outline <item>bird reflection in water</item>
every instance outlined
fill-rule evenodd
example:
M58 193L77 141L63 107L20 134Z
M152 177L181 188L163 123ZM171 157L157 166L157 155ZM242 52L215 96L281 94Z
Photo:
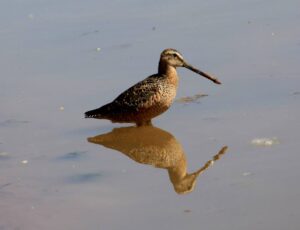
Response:
M185 154L181 145L176 139L175 137L166 131L152 126L145 126L141 127L130 127L114 128L111 132L88 138L89 142L97 144L119 151L138 163L151 165L157 168L162 168L167 170L175 191L179 194L184 194L193 191L195 186L197 177L201 174L223 155L225 154L227 147L223 147L213 158L205 163L203 167L192 173L187 173L187 162Z

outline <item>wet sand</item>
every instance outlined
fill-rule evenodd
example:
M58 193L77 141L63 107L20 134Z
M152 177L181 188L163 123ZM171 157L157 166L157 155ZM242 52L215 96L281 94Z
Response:
M0 95L0 229L146 229L283 229L299 229L300 196L299 175L300 86L299 67L300 31L298 27L300 2L296 1L230 1L205 2L193 1L184 2L133 1L119 2L103 1L71 2L66 0L39 2L31 0L25 2L5 1L0 9L0 58L1 62ZM187 70L179 69L180 79L177 100L167 112L153 120L154 128L149 131L152 135L131 132L130 124L113 124L104 120L83 119L84 112L109 102L125 89L156 71L160 52L167 47L177 48L191 64L217 76L224 84L217 86ZM204 168L187 194L177 187L186 176ZM214 164L208 163L225 146L229 147ZM92 137L108 137L110 143L94 143ZM261 143L254 140L263 138L272 142ZM129 134L123 137L122 129ZM151 135L160 137L152 140Z

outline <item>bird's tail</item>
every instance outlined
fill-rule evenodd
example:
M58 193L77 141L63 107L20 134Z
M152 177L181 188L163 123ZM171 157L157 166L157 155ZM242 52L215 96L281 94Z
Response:
M102 118L101 112L99 107L98 109L96 109L85 112L85 118Z
M85 118L93 118L102 119L106 119L112 115L113 106L109 103L99 108L85 112Z

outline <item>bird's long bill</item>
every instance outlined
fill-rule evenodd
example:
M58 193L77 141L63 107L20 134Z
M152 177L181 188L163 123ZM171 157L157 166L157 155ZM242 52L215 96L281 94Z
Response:
M216 78L198 69L197 69L191 65L186 63L184 63L183 67L184 67L194 72L199 74L204 77L212 81L217 84L221 84L221 82Z

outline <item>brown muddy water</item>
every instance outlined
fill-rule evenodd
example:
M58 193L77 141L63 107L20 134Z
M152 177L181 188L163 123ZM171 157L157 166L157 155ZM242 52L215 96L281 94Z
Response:
M300 138L300 28L300 2L295 0L283 1L195 1L113 1L27 0L3 0L0 9L0 64L0 230L107 229L248 229L296 230L300 228L299 142ZM177 100L167 112L153 120L154 127L137 129L128 124L113 124L104 120L83 119L84 112L109 102L125 89L156 71L160 52L167 47L177 48L191 64L217 76L224 83L219 86L187 70L179 69L180 79Z

